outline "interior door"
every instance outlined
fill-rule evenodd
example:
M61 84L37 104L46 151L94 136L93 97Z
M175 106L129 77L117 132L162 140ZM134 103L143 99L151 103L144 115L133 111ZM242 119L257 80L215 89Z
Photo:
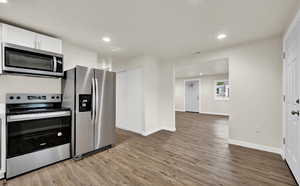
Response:
M299 70L300 72L299 65L299 50L298 43L299 40L296 31L299 29L294 29L291 33L287 40L285 45L286 47L286 56L285 60L286 66L286 83L285 81L286 87L286 142L285 151L286 159L294 175L298 182L300 177L300 143L299 110L300 110L299 105L300 102L299 97L299 85L300 81Z
M93 98L92 95L92 91L93 85L92 80L94 77L94 70L90 68L78 66L76 68L76 115L75 140L76 138L75 145L75 156L81 155L94 150L94 130L93 111L92 113L93 108L91 104Z
M95 133L95 150L115 143L115 136L116 108L116 73L107 71L99 70L95 70L96 90L96 110Z
M190 112L199 112L199 80L188 80L190 81L185 81L185 111Z

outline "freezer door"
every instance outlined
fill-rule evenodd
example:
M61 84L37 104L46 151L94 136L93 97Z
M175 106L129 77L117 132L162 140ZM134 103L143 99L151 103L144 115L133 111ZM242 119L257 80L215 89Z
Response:
M96 110L95 133L95 150L105 146L114 144L116 139L115 128L115 124L116 102L115 104L116 96L115 89L116 81L116 75L114 72L110 72L101 70L95 70L96 97Z
M86 153L94 150L94 121L93 117L94 113L93 112L94 108L92 103L94 98L93 93L94 83L94 70L86 67L76 66L76 112L75 135L75 156L79 156Z

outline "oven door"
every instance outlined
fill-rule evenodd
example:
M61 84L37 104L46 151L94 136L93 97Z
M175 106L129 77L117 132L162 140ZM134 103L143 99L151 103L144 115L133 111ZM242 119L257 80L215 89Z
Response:
M43 113L33 114L11 115L7 116L7 158L10 158L44 149L69 143L71 142L71 116L70 111L62 111L58 112Z
M3 66L3 70L7 72L21 73L30 74L42 75L53 76L62 76L63 74L62 63L63 57L62 55L44 51L36 49L20 46L12 44L4 43L3 46L3 60L4 62Z

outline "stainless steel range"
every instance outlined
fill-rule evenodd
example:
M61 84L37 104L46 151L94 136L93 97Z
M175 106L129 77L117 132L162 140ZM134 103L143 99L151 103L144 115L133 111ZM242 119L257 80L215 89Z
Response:
M47 165L70 158L71 146L71 110L61 107L61 95L57 94L7 94L6 98L7 136L7 159L6 178L10 178Z

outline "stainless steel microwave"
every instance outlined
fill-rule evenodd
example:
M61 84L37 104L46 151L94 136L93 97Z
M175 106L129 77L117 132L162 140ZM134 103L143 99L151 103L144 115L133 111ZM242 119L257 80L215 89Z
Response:
M63 55L51 52L41 50L22 46L17 45L8 43L2 43L2 68L5 73L17 73L33 75L45 76L49 76L62 77L63 75Z

